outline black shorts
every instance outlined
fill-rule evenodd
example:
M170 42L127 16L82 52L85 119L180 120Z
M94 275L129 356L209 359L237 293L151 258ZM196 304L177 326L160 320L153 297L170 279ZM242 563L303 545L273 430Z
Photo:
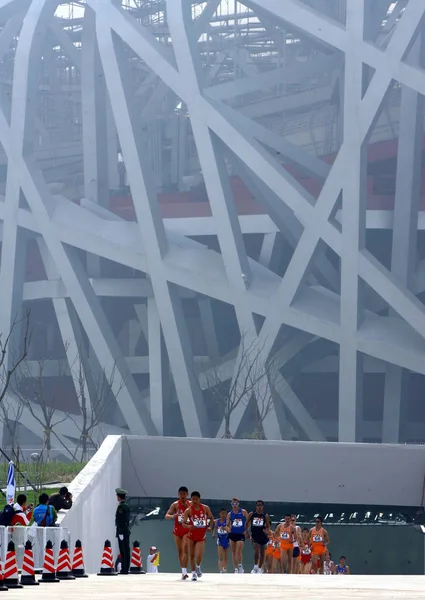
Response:
M257 537L252 537L252 542L259 545L264 546L268 544L269 540L267 536L255 536Z
M293 552L293 558L298 558L300 555L300 548L298 547L294 547Z
M239 541L245 542L245 534L233 533L229 533L228 535L228 539L233 542L241 542Z

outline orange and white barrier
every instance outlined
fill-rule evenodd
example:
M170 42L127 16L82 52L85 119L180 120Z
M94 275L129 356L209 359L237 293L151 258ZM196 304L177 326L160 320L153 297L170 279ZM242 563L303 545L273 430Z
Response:
M142 560L140 548L140 545L138 541L134 541L133 546L131 558L130 568L129 572L133 574L146 574L142 569Z
M114 565L113 555L110 541L106 539L104 546L102 557L100 572L97 574L100 576L111 576L116 575Z
M27 541L25 545L23 561L21 572L20 584L25 585L39 585L39 582L35 580L35 575L34 558L32 549L32 545L31 541Z
M72 564L72 575L77 578L85 578L89 576L85 572L83 553L81 541L77 539L75 547Z
M19 582L18 571L18 567L16 557L15 546L13 540L8 543L4 572L4 584L9 588L23 588Z
M46 545L44 560L42 575L40 582L57 582L61 581L56 577L55 561L54 559L53 548L53 543L49 540Z
M71 573L71 564L68 545L67 541L62 540L60 548L56 573L57 578L61 580L74 580L75 578Z

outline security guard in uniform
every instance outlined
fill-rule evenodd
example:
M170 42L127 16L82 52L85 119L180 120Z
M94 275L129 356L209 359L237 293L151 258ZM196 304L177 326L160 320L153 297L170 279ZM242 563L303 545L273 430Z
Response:
M117 499L119 503L116 512L115 518L116 532L116 536L118 539L119 549L122 560L121 574L125 575L129 573L130 563L130 509L126 501L127 491L121 488L116 488Z

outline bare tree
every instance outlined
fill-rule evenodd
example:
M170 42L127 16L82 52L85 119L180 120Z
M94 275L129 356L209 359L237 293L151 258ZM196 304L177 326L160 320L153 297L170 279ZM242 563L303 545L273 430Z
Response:
M70 416L80 433L79 441L75 452L75 456L80 456L80 462L89 461L89 449L98 449L99 443L99 438L95 438L94 433L101 430L105 415L107 410L111 405L114 396L117 399L125 383L121 379L118 383L118 386L114 385L116 382L117 373L114 365L114 367L109 375L103 370L99 370L97 375L90 369L90 380L87 378L83 363L82 353L80 352L75 365L71 367L74 381L77 381L77 391L79 403L81 411L81 419L78 421ZM112 391L113 387L118 388L112 396Z
M256 401L256 409L255 416L258 431L262 430L262 424L272 408L273 400L270 385L271 380L275 374L273 366L273 360L264 361L263 354L264 345L257 338L247 343L246 336L242 335L235 363L231 373L225 371L223 363L209 363L203 366L201 377L202 383L201 387L208 390L211 396L223 410L224 426L224 438L233 438L230 428L231 415L241 405L248 406L254 394Z
M73 453L62 441L55 432L55 428L69 417L69 414L59 415L57 407L58 400L63 393L63 377L69 373L59 360L58 377L52 377L46 375L50 361L49 359L41 359L32 362L26 361L22 362L19 372L19 381L15 392L24 408L28 410L32 416L43 428L42 457L45 462L50 462L52 453L52 438L56 438L67 454L74 458Z
M24 408L20 401L6 395L0 405L0 420L7 433L9 440L9 444L6 445L9 455L17 467L19 467L21 456L21 450L19 440L19 425Z
M0 333L0 403L3 401L12 382L22 364L27 358L31 338L30 327L30 311L27 310L22 317L15 316L8 334ZM22 327L22 343L12 345L12 340L17 336L18 332ZM18 338L16 342L21 342Z

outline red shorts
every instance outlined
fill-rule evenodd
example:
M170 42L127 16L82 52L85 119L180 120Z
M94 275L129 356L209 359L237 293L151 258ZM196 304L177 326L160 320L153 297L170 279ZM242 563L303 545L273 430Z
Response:
M185 536L189 533L189 529L180 525L175 525L173 529L173 535L177 537L183 538Z
M302 564L306 565L307 564L311 561L311 554L301 554L301 560Z
M206 529L202 528L198 528L200 529L192 529L190 530L188 535L188 539L193 541L196 542L201 542L205 541L206 537Z

